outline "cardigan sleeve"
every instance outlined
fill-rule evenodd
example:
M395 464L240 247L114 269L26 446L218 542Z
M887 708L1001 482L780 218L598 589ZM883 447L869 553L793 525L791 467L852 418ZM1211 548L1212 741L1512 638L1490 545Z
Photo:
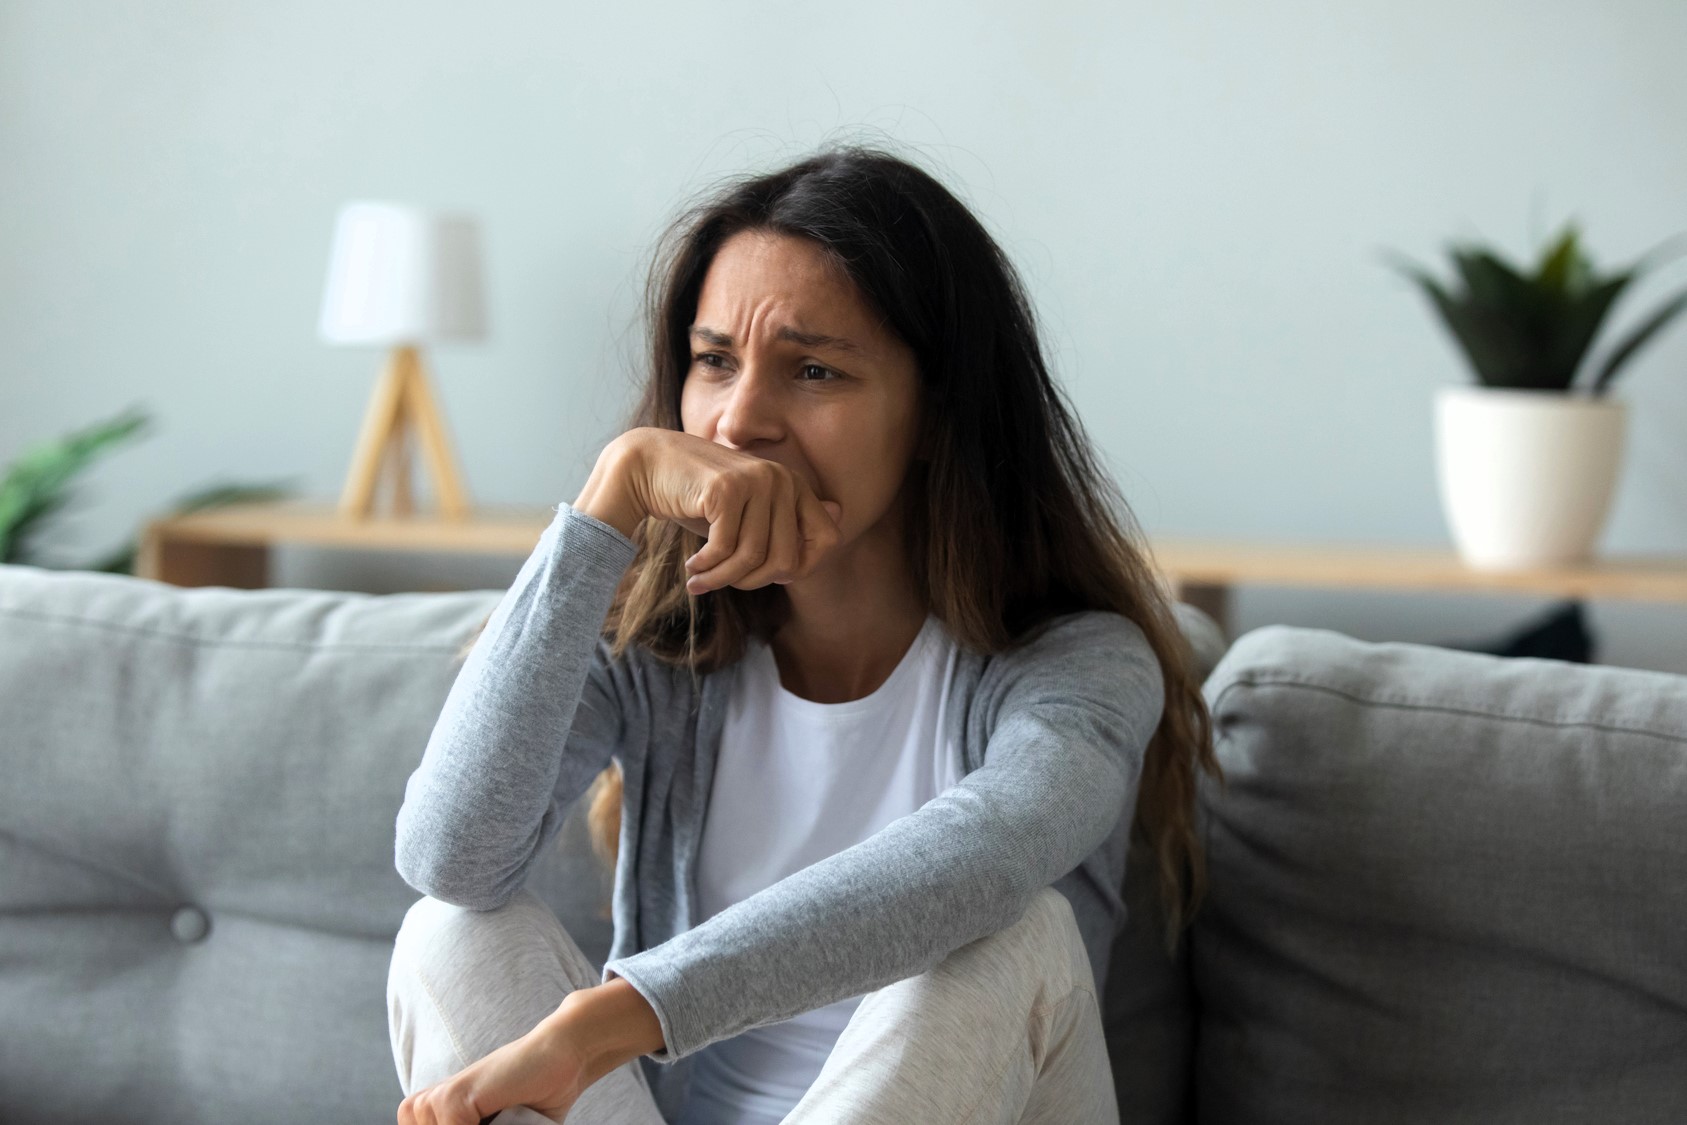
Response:
M1019 918L1035 893L1079 865L1116 827L1140 776L1144 754L1163 711L1163 673L1140 627L1118 614L1090 611L1058 619L1034 640L995 658L975 703L994 711L983 763L948 790L860 842L765 888L660 945L606 963L603 978L623 977L651 1003L661 1024L666 1046L650 1058L669 1064L716 1041L884 986L932 968L956 948L996 932Z
M395 867L408 884L422 893L474 910L500 907L519 889L534 858L560 827L571 805L608 764L621 736L622 714L601 629L620 579L637 551L633 541L611 526L563 503L490 617L454 680L417 768L410 776L396 822Z

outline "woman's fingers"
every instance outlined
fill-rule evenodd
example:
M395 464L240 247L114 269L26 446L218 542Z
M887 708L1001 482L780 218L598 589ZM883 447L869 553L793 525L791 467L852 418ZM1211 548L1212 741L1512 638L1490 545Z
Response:
M728 557L713 567L695 568L686 585L687 593L700 594L732 584L744 575L761 566L768 554L768 540L773 503L765 488L752 494L745 505L734 543ZM715 533L711 530L710 545L714 543Z
M481 1115L457 1095L448 1080L413 1094L401 1103L397 1117L398 1125L478 1125Z
M774 461L712 447L704 451L691 449L692 442L676 434L667 460L659 462L646 490L651 496L644 510L655 518L672 520L696 534L706 534L702 547L684 563L687 593L698 595L729 586L749 590L806 577L840 540L838 503L819 500L806 478Z
M740 535L740 530L746 509L753 498L743 493L737 493L724 503L719 513L709 523L707 542L685 564L686 570L693 575L701 574L725 562L736 549Z
M782 472L778 478L777 492L772 498L770 523L765 556L761 565L732 580L728 584L746 590L759 588L768 584L788 579L798 562L801 544L797 516L797 498L799 487L794 473Z
M696 518L675 518L673 522L707 540L710 532L709 520Z
M838 543L840 536L838 521L842 507L833 501L822 501L805 486L799 495L797 512L800 538L799 558L794 577L805 577L812 572L824 556Z

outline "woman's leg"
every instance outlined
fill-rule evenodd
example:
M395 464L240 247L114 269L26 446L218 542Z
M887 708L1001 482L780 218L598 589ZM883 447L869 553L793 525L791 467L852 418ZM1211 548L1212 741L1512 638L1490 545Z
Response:
M997 933L956 950L935 968L865 995L807 1094L785 1119L785 1125L846 1122L852 1125L994 1125L1116 1125L1119 1118L1090 962L1067 899L1048 886L1037 895L1019 920Z
M389 1032L401 1087L406 1095L451 1076L497 1048L525 1034L552 1012L569 992L599 984L599 975L550 909L529 891L520 891L502 908L482 913L426 897L412 905L398 933L388 979ZM616 1069L589 1087L568 1114L569 1125L664 1125L636 1059ZM524 1106L497 1114L497 1125L540 1125L551 1120Z

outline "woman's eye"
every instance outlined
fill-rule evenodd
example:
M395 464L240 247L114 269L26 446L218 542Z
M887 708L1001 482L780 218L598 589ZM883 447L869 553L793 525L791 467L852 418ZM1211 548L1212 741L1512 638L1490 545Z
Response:
M716 361L724 362L724 357L717 353L701 353L692 357L692 362L696 364L700 363L706 366L714 367L719 365Z
M808 381L823 381L838 377L831 370L817 364L806 364L800 369Z

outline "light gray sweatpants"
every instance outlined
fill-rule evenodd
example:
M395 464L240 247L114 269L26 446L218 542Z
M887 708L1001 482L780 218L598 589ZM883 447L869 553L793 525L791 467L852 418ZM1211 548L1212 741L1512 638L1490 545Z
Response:
M1046 886L1013 925L954 951L933 969L865 994L812 1086L784 1121L789 1125L848 1122L866 1125L1008 1125L1114 1125L1119 1119L1090 963L1068 901ZM397 936L388 982L389 1026L400 1084L406 1095L440 1081L532 1029L571 991L600 984L599 975L548 907L524 890L497 911L477 912L425 897L410 909ZM664 1125L636 1060L621 1066L588 1088L568 1114L569 1125ZM530 1109L515 1108L495 1116L496 1125L546 1125L550 1120Z

